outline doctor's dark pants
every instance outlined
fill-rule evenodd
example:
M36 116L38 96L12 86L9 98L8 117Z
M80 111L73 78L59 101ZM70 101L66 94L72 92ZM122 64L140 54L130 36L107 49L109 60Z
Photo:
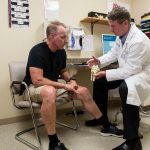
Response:
M109 89L114 89L118 87L119 87L119 92L122 104L123 121L124 129L124 137L122 138L130 140L139 138L138 134L139 124L139 108L138 106L130 105L126 103L127 100L128 88L125 81L123 80L112 81L108 82L105 77L102 78L96 79L94 83L93 84L93 98L101 111L103 114L103 115L107 117L108 99L108 93Z

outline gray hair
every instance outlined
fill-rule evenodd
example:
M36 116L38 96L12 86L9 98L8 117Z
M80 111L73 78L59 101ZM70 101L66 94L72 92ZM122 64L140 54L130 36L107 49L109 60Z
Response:
M131 19L130 14L126 8L122 7L115 7L110 11L112 12L109 12L107 16L109 20L115 21L119 21L117 22L120 23L120 24L126 20L127 20L129 24Z
M49 35L53 35L57 33L58 26L64 26L62 27L67 28L65 24L59 21L51 21L49 25L47 26L46 31L46 35L48 39Z

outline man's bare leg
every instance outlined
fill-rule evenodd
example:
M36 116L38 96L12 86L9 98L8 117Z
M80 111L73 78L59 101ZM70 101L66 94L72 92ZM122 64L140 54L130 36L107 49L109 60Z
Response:
M42 100L41 111L41 115L43 119L47 132L50 135L52 135L56 133L56 128L55 130L56 122L56 101L55 103L56 97L56 90L52 87L46 86L42 88L41 95L43 99Z
M41 91L41 95L43 100L42 101L41 111L41 115L43 119L48 135L50 143L49 141L49 150L59 149L62 150L68 150L63 143L61 143L57 136L56 131L56 89L54 87L48 86L44 86Z
M94 119L85 122L86 126L93 126L93 121L94 123L94 124L98 125L102 125L104 127L108 127L110 124L108 118L104 117L103 115L99 109L95 102L92 98L92 97L88 89L84 87L79 86L77 90L75 91L74 96L77 99L81 100L81 101L86 109L94 118Z
M95 102L92 98L92 97L88 89L84 87L79 86L79 88L77 90L75 95L76 99L82 100L81 101L86 109L90 114L96 118L100 118L102 115L102 114Z

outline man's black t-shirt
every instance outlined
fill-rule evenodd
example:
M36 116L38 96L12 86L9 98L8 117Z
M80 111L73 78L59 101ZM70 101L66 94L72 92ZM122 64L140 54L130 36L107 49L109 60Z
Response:
M47 44L44 42L36 45L32 48L29 54L26 70L26 75L24 80L28 85L32 84L31 78L29 70L29 67L34 67L39 68L43 70L43 75L44 77L54 81L57 81L62 69L64 69L66 66L66 53L64 49L57 50L56 52L52 52L49 48Z

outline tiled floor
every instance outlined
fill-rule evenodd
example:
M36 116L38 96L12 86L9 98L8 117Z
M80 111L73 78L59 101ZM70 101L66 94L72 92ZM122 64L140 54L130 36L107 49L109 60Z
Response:
M63 127L57 126L57 129L58 135L68 148L70 150L110 150L120 144L124 141L122 138L110 137L103 137L101 136L99 131L99 127L92 128L90 127L86 127L84 126L84 122L85 120L90 118L90 116L85 112L84 114L77 116L79 117L80 127L78 131L74 131ZM12 123L14 124L5 125L1 125L0 128L0 150L30 150L30 148L20 142L19 143L16 139L15 141L15 133L25 128L30 124L29 121L25 121L27 122ZM146 117L142 117L141 121L140 130L144 137L142 140L143 150L149 150L150 144L150 118ZM48 140L45 129L43 126L41 129L40 127L40 135L42 139L43 150L47 150L48 144ZM111 106L109 110L109 115L112 121L114 119L114 115L117 110L120 109L118 105L111 104ZM33 134L32 132L24 136L26 138L35 143L35 139ZM61 119L66 120L72 121L72 115L61 115ZM122 118L121 114L119 114L118 119L119 127L122 128Z

